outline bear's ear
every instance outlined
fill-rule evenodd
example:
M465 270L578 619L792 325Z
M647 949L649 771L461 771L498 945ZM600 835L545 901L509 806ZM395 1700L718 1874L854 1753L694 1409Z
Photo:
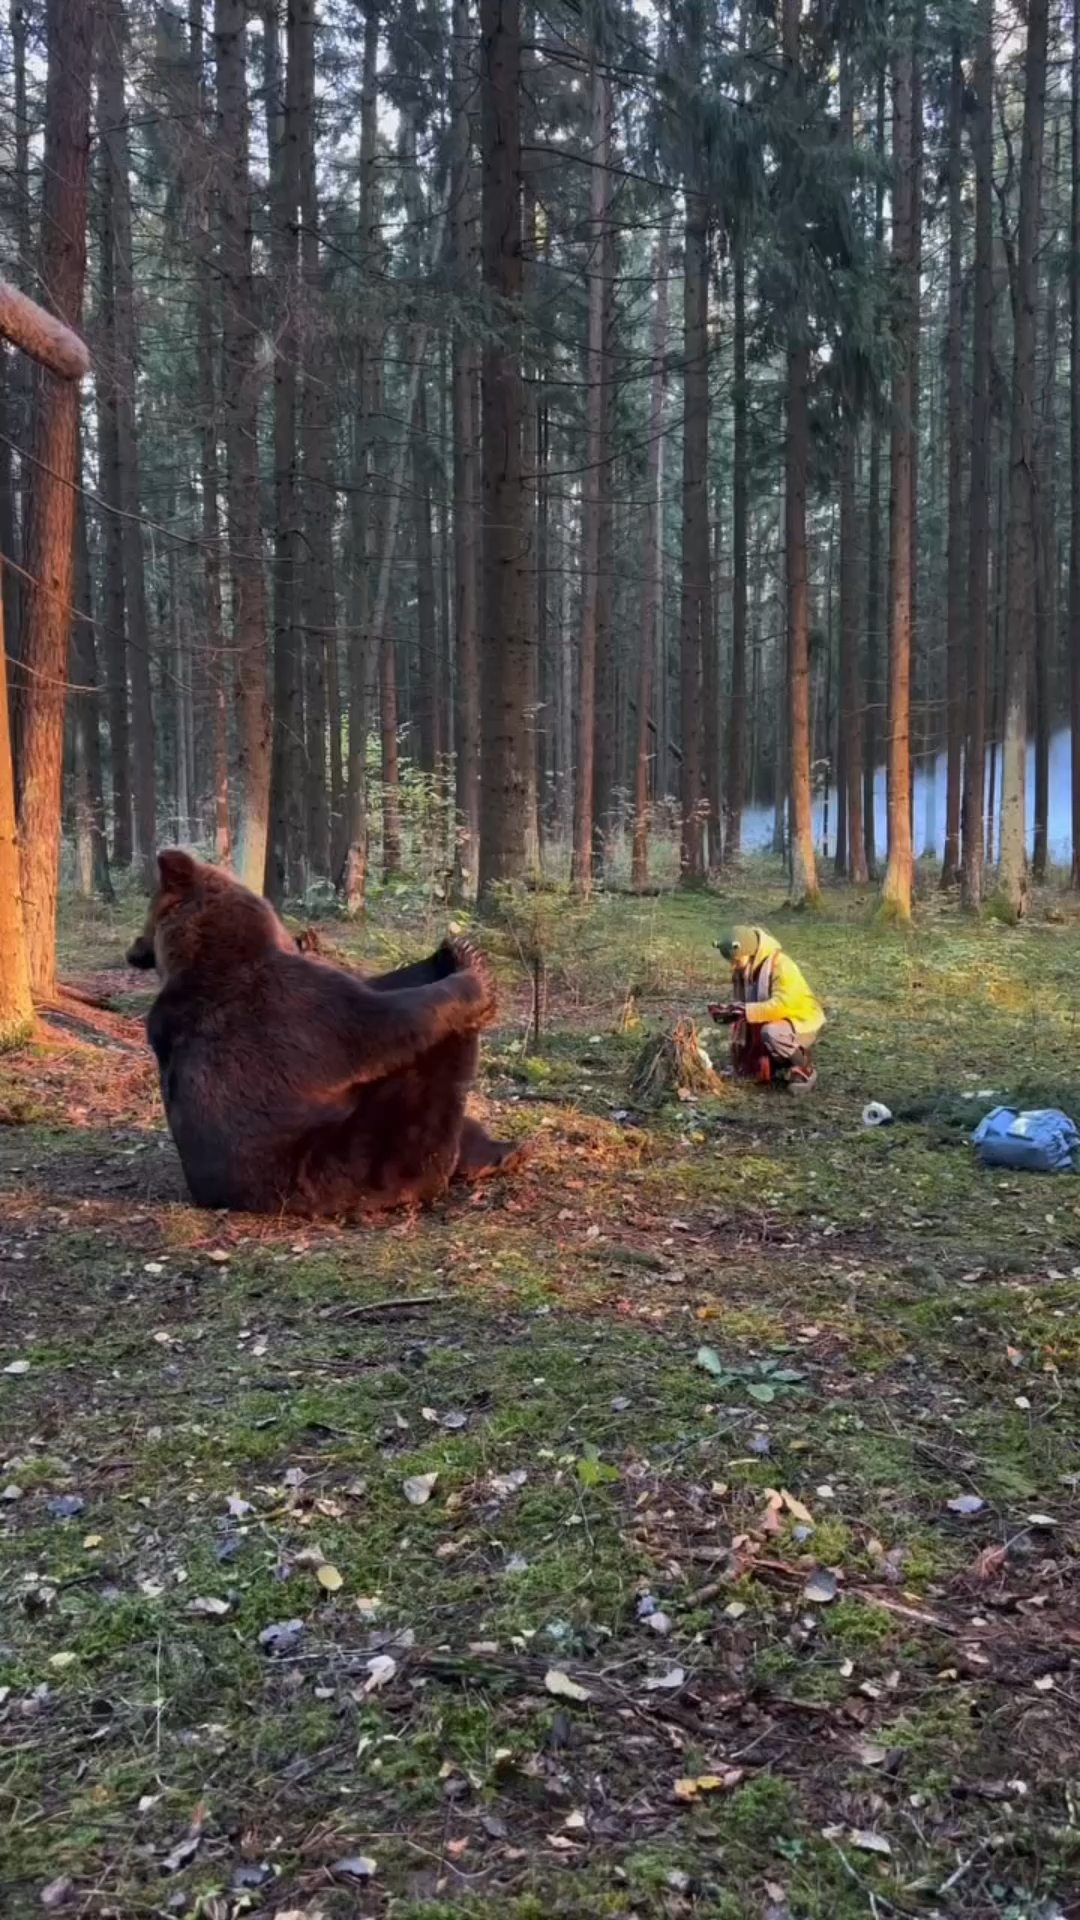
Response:
M160 879L163 886L174 892L187 890L194 883L197 863L191 855L179 849L161 851L157 856Z

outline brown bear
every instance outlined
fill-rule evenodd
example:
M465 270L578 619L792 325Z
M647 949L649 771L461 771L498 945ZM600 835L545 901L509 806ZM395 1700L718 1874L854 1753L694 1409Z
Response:
M492 1140L465 1115L465 1101L477 1068L480 1030L495 1019L494 985L479 955L464 941L447 942L428 960L369 981L301 953L270 904L218 869L175 849L158 855L159 882L143 932L128 951L129 964L158 970L163 986L148 1015L147 1033L158 1062L164 1107L192 1197L199 1206L257 1212L352 1214L436 1199L455 1176L474 1177L506 1162L514 1149Z

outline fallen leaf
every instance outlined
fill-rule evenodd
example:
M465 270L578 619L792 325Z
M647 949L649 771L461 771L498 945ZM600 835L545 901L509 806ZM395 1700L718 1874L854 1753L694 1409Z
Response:
M7 1364L3 1370L5 1374L15 1376L24 1375L30 1371L30 1362L25 1359L17 1359Z
M723 1379L727 1378L727 1372L715 1349L709 1346L702 1346L697 1351L695 1358L695 1364L701 1369L717 1379Z
M370 1856L356 1855L341 1858L332 1863L331 1871L353 1879L367 1881L377 1874L377 1862Z
M971 1569L973 1576L980 1581L989 1580L999 1572L1007 1561L1007 1549L1003 1544L985 1547L976 1558Z
M458 1410L449 1410L441 1416L440 1423L444 1430L451 1431L458 1431L467 1426L468 1420L467 1414Z
M50 1497L46 1502L46 1509L53 1518L68 1519L76 1516L83 1510L85 1503L83 1497L75 1494L64 1494Z
M809 1526L813 1526L813 1516L806 1506L795 1498L785 1489L781 1489L781 1498L785 1507L793 1519Z
M408 1502L415 1506L425 1505L429 1500L438 1480L437 1471L408 1478L402 1483L402 1489Z
M831 1603L837 1598L838 1586L836 1575L830 1568L818 1568L810 1576L803 1590L803 1598L813 1604L823 1605Z
M651 1675L646 1677L642 1683L643 1690L651 1692L677 1689L684 1684L686 1676L684 1668L680 1666L674 1666L661 1674Z
M82 1543L84 1550L91 1551L101 1547L103 1537L100 1534L90 1533L84 1536Z
M227 1504L227 1509L231 1517L238 1519L244 1519L253 1512L252 1504L237 1493L228 1495Z
M161 1861L161 1871L168 1874L180 1872L190 1863L199 1849L202 1839L201 1831L187 1835Z
M0 1500L13 1503L21 1499L24 1491L22 1487L15 1483L9 1483L0 1493Z
M1036 1678L1033 1683L1036 1690L1042 1692L1049 1692L1054 1689L1055 1683L1053 1675L1049 1674L1045 1674Z
M226 1599L211 1597L196 1597L190 1602L185 1610L188 1614L212 1618L222 1618L230 1612L230 1604Z
M587 1828L587 1817L583 1811L576 1809L567 1814L564 1824L566 1829L572 1831L580 1831Z
M367 1672L368 1676L361 1691L366 1694L379 1690L393 1679L397 1671L397 1661L387 1653L375 1656L367 1662Z
M337 1592L344 1584L342 1575L337 1568L330 1564L324 1563L317 1568L316 1577L319 1584L328 1592Z
M887 1857L891 1856L891 1845L886 1837L870 1830L853 1829L850 1834L850 1843L858 1850Z
M40 1903L45 1910L55 1911L67 1904L76 1891L74 1881L68 1876L64 1875L55 1879L43 1888L40 1897Z
M972 1494L965 1494L949 1499L946 1504L949 1511L962 1516L969 1516L979 1513L985 1506L985 1501L979 1496Z
M856 1748L856 1756L862 1764L868 1767L878 1767L883 1765L888 1756L886 1747L873 1742L864 1742Z
M739 1768L727 1768L723 1772L683 1778L676 1781L673 1789L674 1797L681 1801L690 1802L705 1794L732 1790L739 1785L743 1777L743 1770Z
M581 1686L562 1670L552 1668L546 1672L544 1682L546 1690L554 1696L577 1702L586 1702L592 1697L588 1690Z
M60 1651L50 1657L49 1664L54 1670L61 1671L68 1669L75 1663L78 1657L74 1651Z
M231 1256L227 1250L216 1248L207 1251L206 1258L210 1261L216 1264L224 1264L228 1262Z
M362 1619L370 1623L377 1619L381 1609L381 1595L364 1595L356 1597L354 1604Z
M661 1637L665 1636L671 1631L672 1622L669 1616L662 1611L656 1610L647 1615L645 1622L649 1629Z
M290 1653L295 1649L304 1633L304 1622L296 1618L270 1624L260 1632L258 1638L260 1647L270 1655L281 1655Z
M1033 1513L1026 1516L1028 1524L1042 1530L1053 1529L1058 1523L1054 1518L1048 1515L1039 1513Z

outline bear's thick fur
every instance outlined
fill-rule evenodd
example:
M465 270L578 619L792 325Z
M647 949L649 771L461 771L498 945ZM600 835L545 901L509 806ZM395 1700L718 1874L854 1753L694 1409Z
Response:
M477 1068L480 1030L495 1019L494 986L480 957L464 942L447 943L430 959L369 982L300 952L271 906L229 876L180 850L158 855L159 882L143 932L127 953L130 965L157 969L163 986L147 1017L148 1036L158 1061L164 1107L192 1197L199 1206L257 1212L352 1215L439 1197L454 1176L473 1177L505 1162L512 1152L465 1118L465 1101Z

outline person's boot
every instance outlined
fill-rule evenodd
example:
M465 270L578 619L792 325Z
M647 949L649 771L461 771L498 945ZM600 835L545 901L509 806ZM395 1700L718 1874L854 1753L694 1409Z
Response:
M808 1051L800 1047L793 1056L790 1065L787 1082L789 1091L794 1094L805 1094L813 1091L817 1084L817 1074Z

